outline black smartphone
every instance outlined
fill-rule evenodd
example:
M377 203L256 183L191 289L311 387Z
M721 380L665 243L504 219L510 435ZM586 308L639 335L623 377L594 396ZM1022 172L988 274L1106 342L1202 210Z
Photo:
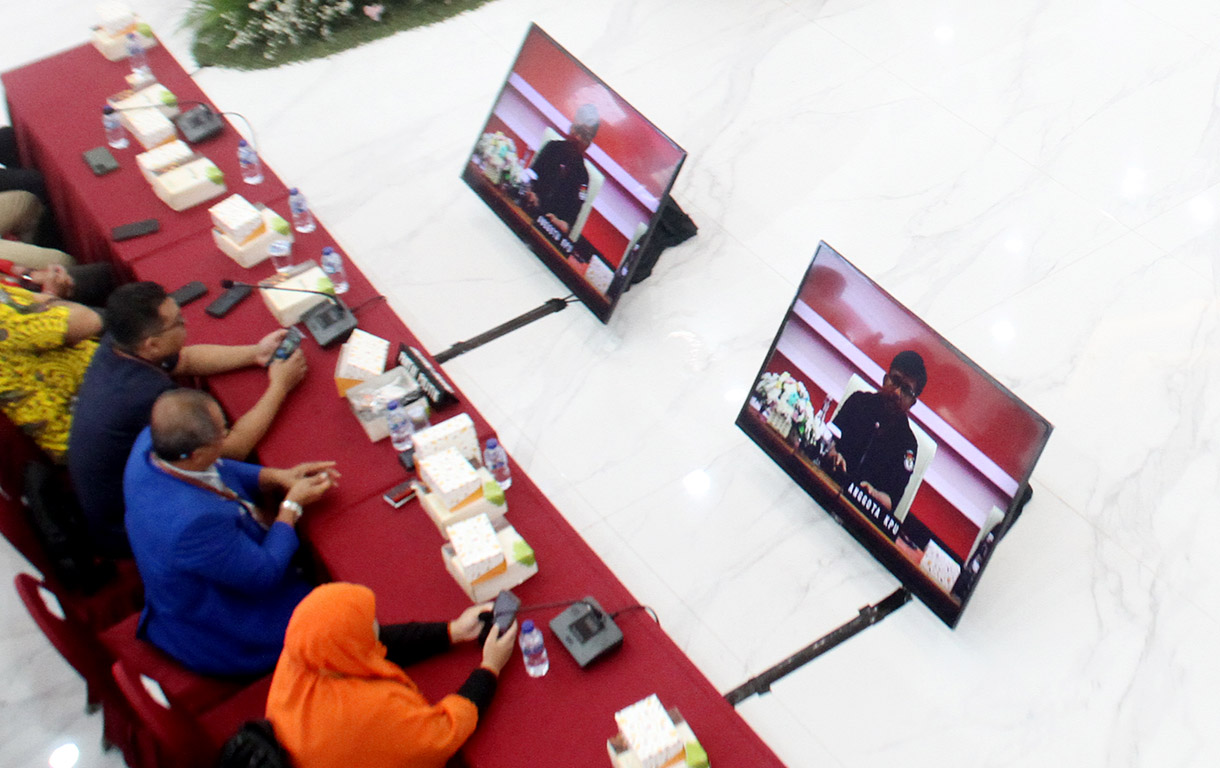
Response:
M180 307L184 306L200 298L207 293L208 290L205 284L200 281L193 281L173 291L168 295L173 298Z
M117 226L112 229L112 238L115 242L119 242L157 232L160 228L159 222L156 218L152 218Z
M483 623L483 627L478 637L477 641L480 646L484 643L489 635L493 624L498 625L501 635L511 626L521 605L521 601L510 590L503 590L497 596L490 612L483 611L479 616Z
M300 345L302 338L301 332L294 327L289 327L287 333L274 352L268 364L277 359L285 359L292 355Z
M248 285L236 285L227 289L215 300L205 308L205 312L213 317L220 318L224 317L243 300L249 296L253 289Z
M101 176L118 169L120 167L118 162L113 156L109 149L103 146L98 146L82 153L83 159L91 169L95 175Z

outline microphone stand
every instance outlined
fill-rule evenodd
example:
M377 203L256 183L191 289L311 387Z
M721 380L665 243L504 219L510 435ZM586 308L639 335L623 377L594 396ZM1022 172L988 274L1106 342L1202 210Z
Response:
M460 355L472 350L548 315L556 313L566 308L570 301L562 298L552 298L536 308L493 328L466 341L461 341L454 344L449 348L435 355L434 358L437 364L442 364Z
M353 313L337 296L321 291L285 287L261 283L249 283L227 279L223 279L220 284L227 289L237 286L246 286L263 290L274 290L309 294L321 296L328 301L314 306L301 315L300 320L304 324L320 347L325 348L346 340L357 326L357 321Z

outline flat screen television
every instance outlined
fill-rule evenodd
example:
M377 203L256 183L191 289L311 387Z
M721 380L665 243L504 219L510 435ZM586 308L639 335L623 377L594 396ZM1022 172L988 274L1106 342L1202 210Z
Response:
M602 322L607 322L638 263L686 153L536 25L531 26L461 175L464 180Z
M996 545L1018 516L1027 498L1029 477L1054 427L824 242L816 252L737 419L738 426L857 539L869 552L950 627L956 625Z

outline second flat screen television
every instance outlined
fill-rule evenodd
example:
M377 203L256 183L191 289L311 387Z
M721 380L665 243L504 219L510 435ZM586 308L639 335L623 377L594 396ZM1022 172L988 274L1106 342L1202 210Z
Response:
M1014 522L1026 498L1029 479L1053 426L830 247L821 242L736 422L738 426L948 625L955 626L997 542Z
M532 25L461 175L464 180L603 323L607 321L636 267L686 153L537 26Z

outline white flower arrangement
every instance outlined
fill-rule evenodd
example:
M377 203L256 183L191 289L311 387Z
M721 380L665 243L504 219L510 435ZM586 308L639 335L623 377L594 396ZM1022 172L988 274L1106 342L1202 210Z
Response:
M235 34L227 46L232 49L258 45L265 46L264 58L274 59L281 50L315 36L330 40L338 23L354 15L356 5L350 0L251 0L247 7L255 15L250 19L238 19L236 14L225 14L227 26Z

